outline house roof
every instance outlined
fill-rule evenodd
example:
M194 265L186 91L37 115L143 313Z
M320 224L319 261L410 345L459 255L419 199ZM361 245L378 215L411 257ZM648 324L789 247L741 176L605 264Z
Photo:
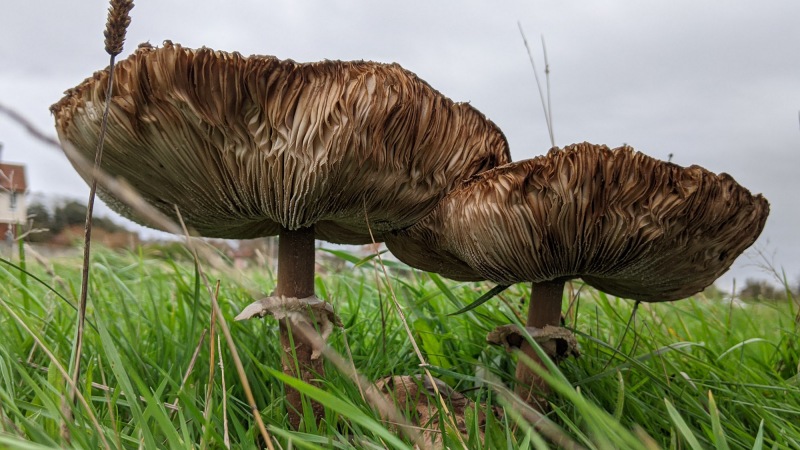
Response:
M17 192L25 192L27 188L25 173L25 166L21 165L4 163L0 163L0 189L5 190L11 190Z

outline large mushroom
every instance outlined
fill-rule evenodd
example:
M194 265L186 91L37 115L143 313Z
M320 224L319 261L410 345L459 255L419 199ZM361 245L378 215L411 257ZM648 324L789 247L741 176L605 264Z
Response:
M160 49L143 44L134 54L116 65L102 169L129 182L148 203L174 218L176 206L187 225L203 236L238 239L279 235L278 280L272 296L245 309L244 316L269 312L281 318L281 336L285 352L284 371L309 381L319 376L323 367L309 344L295 334L290 346L290 318L302 318L325 331L336 321L329 306L314 297L314 266L315 238L337 243L362 244L382 240L387 233L411 226L427 214L447 192L474 174L511 161L503 132L470 105L449 100L413 74L394 64L329 61L303 64L264 56L246 56L203 48L192 50L168 42ZM89 159L95 152L109 75L103 70L71 90L53 108L58 135L68 157L76 153ZM98 194L112 209L138 222L137 214L100 187ZM301 404L298 392L291 391L289 401L298 411ZM80 174L88 181L91 169L73 163ZM290 419L296 427L301 416L290 410ZM296 354L301 374L296 373L291 355Z
M545 156L510 164L478 174L448 194L428 216L410 228L392 234L386 244L396 257L414 267L463 281L490 280L502 285L533 282L527 320L530 334L557 358L573 350L574 340L560 325L564 282L577 278L606 293L647 303L681 299L703 290L728 269L736 257L754 242L762 230L770 209L762 195L753 196L726 174L716 175L698 166L684 167L659 161L627 147L614 149L586 143L552 150ZM517 367L518 393L534 405L539 401L547 385L521 360ZM535 350L515 330L505 326L490 334L491 339L505 345L521 345L521 351L537 362Z

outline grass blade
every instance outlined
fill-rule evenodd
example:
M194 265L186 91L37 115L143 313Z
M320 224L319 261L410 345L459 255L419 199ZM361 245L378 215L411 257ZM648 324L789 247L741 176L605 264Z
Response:
M126 366L123 362L111 337L102 319L97 319L96 322L103 349L110 364L111 369L115 376L125 397L129 400L130 409L131 413L134 417L137 429L141 430L144 442L146 448L157 448L155 440L144 419L144 415L136 400L139 396L135 390L126 370Z
M717 450L729 450L729 448L725 434L721 424L720 417L712 392L709 389L708 394L708 399L709 403L708 407L711 418L712 425L712 429Z
M670 417L681 435L693 450L703 450L703 448L685 421L674 407L669 401L668 399L664 399Z
M500 293L504 291L510 287L510 285L497 285L490 290L471 303L455 312L447 315L450 316L454 316L462 314L472 310L481 305L485 303Z
M764 420L762 419L760 423L757 435L754 443L753 450L763 450L764 440Z

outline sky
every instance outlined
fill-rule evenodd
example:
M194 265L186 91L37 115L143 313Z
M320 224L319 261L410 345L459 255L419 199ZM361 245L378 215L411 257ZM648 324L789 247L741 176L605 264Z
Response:
M397 62L455 101L468 101L501 127L509 141L514 161L544 154L551 146L532 68L517 24L523 27L541 75L544 65L540 38L545 38L550 70L551 102L556 146L586 141L614 147L626 143L647 154L682 165L698 164L714 172L726 172L754 193L764 193L773 209L755 250L747 251L717 285L725 288L748 277L770 278L761 267L766 261L784 272L792 285L800 281L800 201L800 26L800 4L797 0L704 2L694 0L561 2L527 1L480 2L476 1L303 1L138 0L132 12L123 58L145 40L156 46L166 39L190 47L207 47L246 54L265 54L303 62L329 59ZM39 128L56 135L48 108L67 90L109 63L102 47L107 0L4 0L0 5L0 103L23 114ZM0 139L3 161L26 163L31 192L86 199L89 190L60 153L34 140L7 117L0 115ZM113 214L101 206L100 214Z

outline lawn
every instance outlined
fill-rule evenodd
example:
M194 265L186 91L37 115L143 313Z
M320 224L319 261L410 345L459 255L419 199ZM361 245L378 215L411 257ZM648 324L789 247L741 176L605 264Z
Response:
M424 373L413 343L417 344L429 372L478 403L466 415L468 434L462 437L441 424L446 448L550 448L554 442L565 448L800 449L800 329L797 306L790 301L741 304L705 296L669 303L635 305L574 283L565 301L565 324L577 334L582 356L564 361L550 378L554 389L547 419L531 425L528 412L507 395L514 373L513 355L485 343L486 334L495 327L519 320L530 287L518 284L479 308L457 316L448 316L493 287L482 283L456 283L385 260L386 277L377 260L340 252L320 252L316 295L332 302L345 324L330 337L331 348L368 380ZM326 419L318 426L307 420L299 431L288 429L277 325L273 319L233 322L240 309L274 287L273 272L254 261L247 269L234 269L230 262L201 261L199 271L188 251L142 247L131 253L99 249L93 251L89 303L78 398L69 421L64 416L65 379L75 339L81 259L74 257L35 259L30 251L22 261L16 253L0 262L0 448L224 448L252 448L263 443L220 324L211 329L211 289L217 296L259 411L275 448L413 448L409 441L381 419L374 406L347 374L328 362L321 391L301 384L298 388L326 405ZM486 417L483 439L478 417ZM404 314L409 333L398 315L398 306ZM201 272L211 281L206 287Z

